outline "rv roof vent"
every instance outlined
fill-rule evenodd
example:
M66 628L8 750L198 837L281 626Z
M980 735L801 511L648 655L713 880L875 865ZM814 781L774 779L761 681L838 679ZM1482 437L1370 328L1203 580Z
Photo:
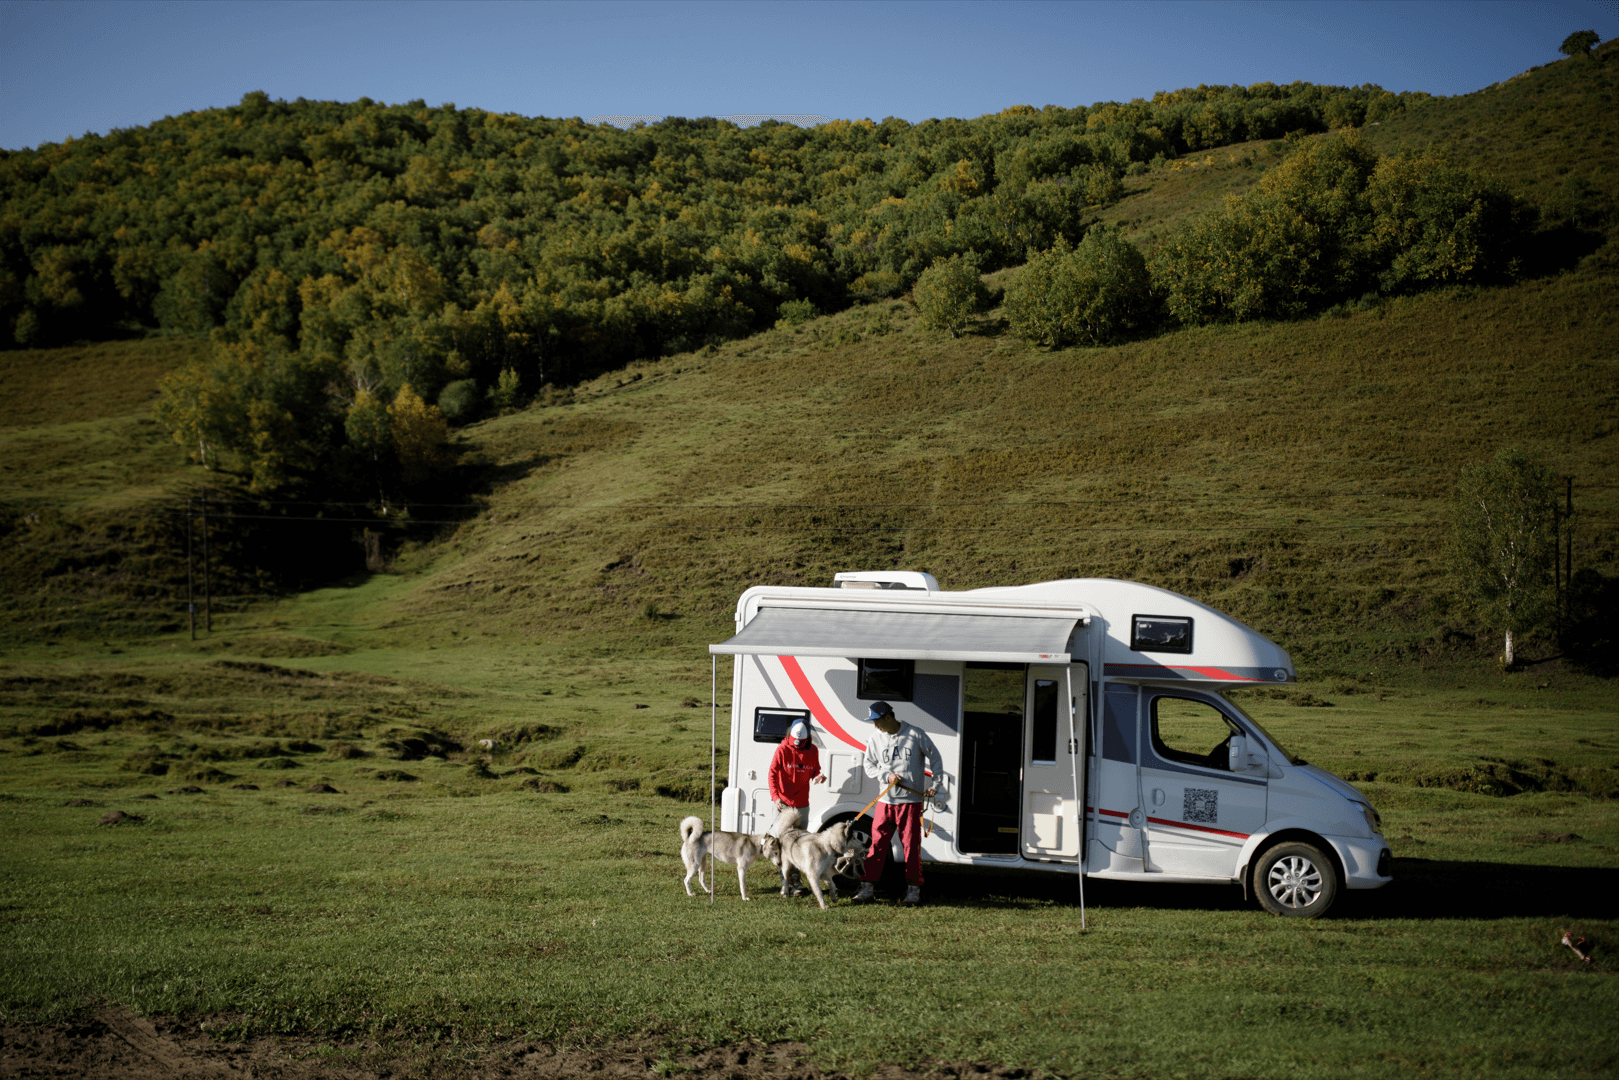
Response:
M879 571L875 572L844 572L835 574L834 581L837 587L848 589L874 589L913 590L934 592L939 591L939 583L930 573L895 571Z

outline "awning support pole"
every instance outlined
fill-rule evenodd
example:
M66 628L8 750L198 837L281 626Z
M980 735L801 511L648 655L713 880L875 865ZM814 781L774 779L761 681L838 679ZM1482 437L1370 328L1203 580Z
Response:
M1081 748L1077 739L1075 724L1075 714L1077 706L1072 677L1073 668L1071 664L1066 670L1066 687L1070 701L1069 719L1070 735L1069 743L1071 766L1072 799L1075 809L1076 831L1079 835L1076 862L1081 913L1081 929L1086 931L1086 913L1084 891L1084 863L1086 852L1086 823L1087 817L1077 778L1077 762Z
M717 777L717 655L711 655L711 744L710 767L710 832L716 832L715 784ZM709 861L708 876L711 884L710 893L710 901L712 906L717 892L717 880L715 876L713 844L709 844Z

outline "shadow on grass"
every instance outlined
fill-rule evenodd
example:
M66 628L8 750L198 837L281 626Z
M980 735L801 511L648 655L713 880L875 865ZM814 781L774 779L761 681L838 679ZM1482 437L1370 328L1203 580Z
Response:
M1456 862L1403 858L1395 860L1395 883L1378 894L1348 894L1357 917L1430 919L1467 918L1471 919L1569 917L1612 919L1619 916L1619 869L1542 866L1488 862Z
M1566 224L1541 230L1528 237L1525 242L1522 263L1525 276L1531 278L1543 278L1574 269L1582 259L1600 249L1607 241L1606 235L1598 230L1581 227L1575 224Z
M1381 889L1343 891L1328 918L1393 919L1619 918L1619 868L1552 867L1490 862L1454 862L1404 858L1396 860L1393 883ZM995 872L972 868L928 865L923 898L931 906L1010 907L1078 904L1078 885L1075 876L1026 872ZM1258 907L1237 885L1173 885L1086 879L1086 905L1099 909L1129 908L1222 911ZM903 879L886 873L880 895L900 895Z

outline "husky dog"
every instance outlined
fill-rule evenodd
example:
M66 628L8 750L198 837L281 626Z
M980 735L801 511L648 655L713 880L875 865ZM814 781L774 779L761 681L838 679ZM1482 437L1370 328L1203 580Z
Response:
M800 830L785 830L781 836L775 854L766 853L781 869L785 887L791 870L799 870L822 909L827 908L822 883L834 902L838 897L833 875L860 866L868 839L865 834L855 830L853 821L844 821L817 833Z
M679 830L682 841L681 854L686 870L684 882L688 896L695 895L689 886L694 875L705 892L711 892L704 878L703 862L711 852L718 862L737 864L741 899L750 900L746 887L746 871L757 858L765 857L764 842L775 838L758 835L729 832L712 832L704 830L701 817L689 816L682 820Z

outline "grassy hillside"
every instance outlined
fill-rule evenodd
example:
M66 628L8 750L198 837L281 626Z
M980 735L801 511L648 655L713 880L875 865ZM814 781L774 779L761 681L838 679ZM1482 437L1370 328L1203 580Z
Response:
M689 651L723 628L736 592L755 580L820 583L849 566L927 569L953 588L1076 575L1126 576L1172 587L1233 611L1318 666L1444 655L1483 632L1451 600L1437 559L1442 503L1462 465L1517 444L1576 481L1576 565L1615 574L1615 337L1610 318L1619 149L1605 126L1619 65L1574 58L1461 98L1432 100L1365 131L1382 150L1460 153L1549 205L1542 272L1513 287L1448 292L1341 307L1315 322L1186 329L1114 348L1043 351L1016 342L993 311L960 340L923 330L903 302L890 300L605 375L552 402L462 429L458 479L409 514L413 529L361 507L255 501L214 522L223 598L245 599L275 585L246 564L268 548L304 550L329 573L361 568L365 528L385 537L380 555L412 582L396 602L421 633L468 618L557 641L617 640ZM121 596L146 613L133 626L173 625L185 564L176 500L211 481L217 500L238 495L238 478L186 468L146 414L152 378L203 346L173 337L69 350L0 354L6 395L0 498L13 507L3 569L12 585L8 634L95 636ZM1285 149L1263 141L1187 157L1127 178L1128 194L1105 213L1144 243L1253 183ZM120 546L146 551L149 565L118 590ZM1566 177L1584 178L1572 203Z

